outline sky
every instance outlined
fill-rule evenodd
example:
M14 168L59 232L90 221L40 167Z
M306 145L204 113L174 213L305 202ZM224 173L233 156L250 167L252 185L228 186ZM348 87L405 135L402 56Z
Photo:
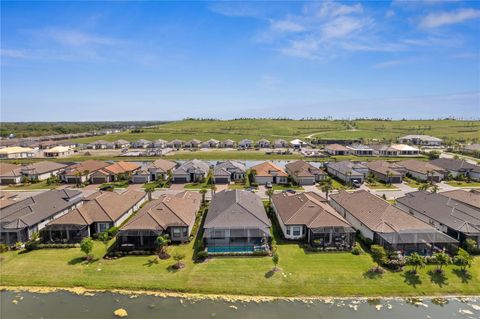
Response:
M218 118L225 119L243 117L329 117L342 119L364 117L399 118L432 118L453 117L469 119L480 119L480 1L418 1L283 2L221 2L109 1L53 2L1 1L1 121L93 121L116 120L176 120L188 117Z

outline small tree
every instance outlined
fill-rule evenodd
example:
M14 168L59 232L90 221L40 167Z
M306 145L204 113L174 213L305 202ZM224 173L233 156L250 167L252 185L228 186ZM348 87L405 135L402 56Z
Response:
M329 193L333 190L333 183L331 178L329 177L328 177L323 181L322 180L321 186L321 190L326 194L326 198L328 201L329 197Z
M377 268L386 263L387 259L387 254L384 248L385 247L383 247L379 245L372 245L370 249L371 249L371 252L372 258L377 264Z
M277 252L274 252L272 256L272 261L274 265L274 267L273 271L277 271L278 270L277 266L279 261L279 256Z
M107 250L110 237L107 231L106 231L99 233L98 238L105 246L105 250Z
M455 265L460 267L462 272L466 273L467 272L467 268L470 268L472 264L473 260L472 256L466 251L465 250L460 248L458 251L456 256L454 257L453 262Z
M422 268L425 264L425 260L424 257L415 252L408 256L406 258L406 263L411 266L413 266L413 268L412 273L416 274L417 272L418 267Z
M428 190L430 186L429 183L423 183L418 186L418 190L423 190L427 191Z
M183 264L181 261L185 258L185 254L184 254L177 252L173 255L173 258L176 262L174 266L177 269L183 268L184 265Z
M443 266L445 266L451 263L451 261L452 261L450 256L444 252L440 252L433 254L434 259L437 265L437 269L435 270L439 273L442 273L443 271Z
M165 247L167 247L170 242L169 236L165 234L157 237L155 242L157 249L158 252L161 257L165 257L167 258L169 257L167 253L166 255Z
M205 203L206 201L206 196L207 190L206 188L202 188L200 191L200 193L202 196L202 203Z
M271 204L271 199L274 193L273 189L267 189L266 191L266 195L267 195L269 199L269 203Z
M90 237L86 237L81 241L80 246L81 251L85 253L86 255L86 259L88 260L92 259L91 253L93 249L93 241Z
M151 201L152 199L152 193L153 193L155 189L155 185L153 184L147 184L145 187L145 192L146 192L148 197L148 201Z
M433 193L437 193L439 189L438 185L433 183L431 183L430 188L431 192Z

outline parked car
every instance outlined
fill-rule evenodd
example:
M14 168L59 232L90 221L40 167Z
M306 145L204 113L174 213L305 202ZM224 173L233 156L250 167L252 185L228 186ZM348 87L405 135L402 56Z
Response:
M284 190L284 192L291 193L291 194L295 194L297 192L295 190L291 189L286 189L288 190Z
M272 188L273 186L271 182L268 182L265 184L266 188Z
M352 182L352 186L356 188L359 188L361 186L361 182L357 180L353 180Z

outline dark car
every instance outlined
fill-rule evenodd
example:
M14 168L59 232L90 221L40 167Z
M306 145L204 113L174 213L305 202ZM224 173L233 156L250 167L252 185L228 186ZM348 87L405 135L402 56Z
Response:
M358 180L352 180L352 186L356 188L359 188L360 187L362 183Z
M296 191L292 189L288 189L286 190L283 191L285 192L293 194L296 194Z
M272 188L273 187L272 183L268 182L265 184L266 189L267 188Z

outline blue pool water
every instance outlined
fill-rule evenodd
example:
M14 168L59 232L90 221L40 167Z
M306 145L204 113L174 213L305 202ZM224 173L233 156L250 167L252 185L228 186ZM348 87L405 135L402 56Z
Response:
M253 248L253 246L215 246L213 247L208 247L208 252L213 253L219 253L238 252L246 252L250 253L254 251Z

